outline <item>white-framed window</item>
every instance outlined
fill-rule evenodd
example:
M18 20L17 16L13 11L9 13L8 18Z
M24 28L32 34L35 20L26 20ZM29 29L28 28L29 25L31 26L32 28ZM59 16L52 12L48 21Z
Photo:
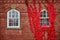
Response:
M7 14L7 28L16 28L20 29L20 12L19 11L15 9L12 9L8 11Z
M43 27L43 25L49 26L50 25L49 20L49 14L47 10L46 9L42 9L41 11L40 18L40 23Z

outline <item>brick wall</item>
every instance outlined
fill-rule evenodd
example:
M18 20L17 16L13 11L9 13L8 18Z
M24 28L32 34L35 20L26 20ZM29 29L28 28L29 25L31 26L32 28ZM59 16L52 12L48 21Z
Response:
M31 31L30 31L29 21L28 21L28 14L27 14L27 9L26 9L26 6L24 2L25 0L18 0L17 2L16 0L13 1L13 0L0 0L0 40L34 40L34 37ZM20 25L21 25L21 29L18 30L18 29L7 29L7 15L6 15L8 10L10 10L11 9L11 4L13 4L13 3L16 4L16 9L21 12L20 13L21 14L20 17L21 17L21 24ZM54 25L55 25L55 30L56 30L56 40L60 40L60 19L59 18L60 18L60 5L59 2L57 0L56 3L54 3L55 11L56 12L55 24ZM55 2L55 1L54 1Z

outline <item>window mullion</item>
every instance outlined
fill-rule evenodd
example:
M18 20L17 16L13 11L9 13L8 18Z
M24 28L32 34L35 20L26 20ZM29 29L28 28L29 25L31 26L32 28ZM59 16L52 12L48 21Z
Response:
M14 17L15 15L14 19L15 17L14 21L15 27L16 25L16 11Z
M47 15L49 14L46 12L46 17L49 17Z

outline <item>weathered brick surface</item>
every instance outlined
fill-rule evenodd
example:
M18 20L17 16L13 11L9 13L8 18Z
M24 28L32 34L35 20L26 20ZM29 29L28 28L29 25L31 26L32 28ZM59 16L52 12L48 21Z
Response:
M21 3L25 0L14 1L10 0L5 0L7 1L3 0L5 1L0 0L0 4L1 2L0 7L0 40L34 40L34 36L30 30L30 28L29 24L27 11L26 6L24 3ZM21 24L19 25L21 25L21 29L20 30L16 29L17 30L13 29L9 29L5 28L7 27L7 11L11 9L11 4L14 3L16 4L16 8L19 12L20 11L21 16L20 14L21 19L19 20L21 20ZM59 3L55 3L54 5L56 14L57 14L55 19L55 23L54 26L55 24L56 36L56 40L60 40L60 4ZM3 2L4 2L4 3L3 4ZM20 3L17 3L18 2Z

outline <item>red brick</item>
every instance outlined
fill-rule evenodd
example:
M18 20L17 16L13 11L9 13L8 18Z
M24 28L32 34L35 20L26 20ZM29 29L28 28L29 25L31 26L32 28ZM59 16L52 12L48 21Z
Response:
M30 25L29 25L29 21L28 21L28 13L27 13L27 8L26 8L26 5L24 3L22 3L22 0L19 0L21 3L17 3L17 1L14 0L14 2L16 4L16 8L17 10L20 11L20 16L21 16L21 24L20 25L21 25L21 29L18 30L18 29L7 29L7 12L11 9L11 5L12 5L12 3L8 3L8 2L11 2L11 0L4 0L4 2L5 4L2 3L0 4L0 40L34 40L35 39L34 36L30 30ZM56 15L56 18L55 18L55 24L54 25L55 25L55 30L56 30L56 40L60 40L60 13L59 12L60 12L60 3L56 3L54 4L55 11L57 15ZM25 0L23 0L24 2ZM38 8L38 5L37 8ZM1 1L1 0L0 0ZM13 1L13 0L12 1Z

